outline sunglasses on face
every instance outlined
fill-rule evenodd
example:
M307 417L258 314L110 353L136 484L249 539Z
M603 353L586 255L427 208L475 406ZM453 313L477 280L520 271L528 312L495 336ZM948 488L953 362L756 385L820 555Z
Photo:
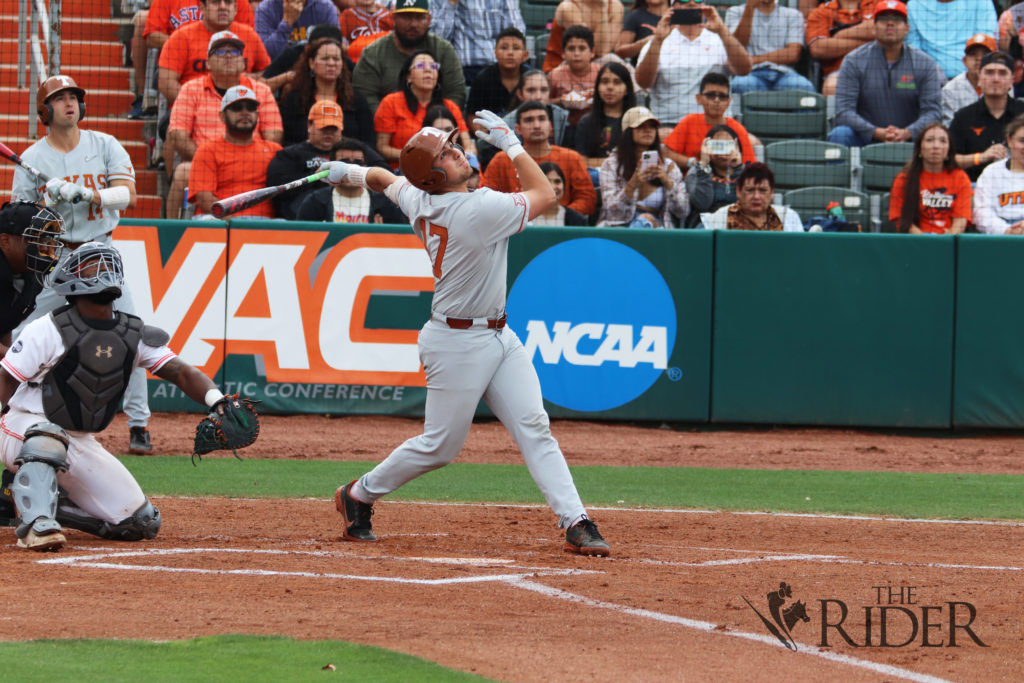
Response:
M210 55L221 57L237 57L242 55L242 51L236 48L220 48L214 50Z
M258 103L250 100L246 100L233 103L228 106L226 110L237 113L243 111L252 113L258 111Z
M412 68L415 69L424 70L428 69L432 71L439 71L440 66L437 62L425 63L415 63Z
M725 101L731 98L728 93L714 92L709 92L707 93L703 93L701 94L704 98L715 101Z

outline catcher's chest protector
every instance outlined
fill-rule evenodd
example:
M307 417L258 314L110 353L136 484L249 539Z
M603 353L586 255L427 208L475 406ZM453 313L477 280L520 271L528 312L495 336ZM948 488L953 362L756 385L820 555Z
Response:
M82 318L74 307L57 310L52 316L67 351L41 383L43 406L48 419L66 429L80 431L99 432L109 424L119 407L128 382L144 326L140 318L116 311L115 318L109 321L89 320Z

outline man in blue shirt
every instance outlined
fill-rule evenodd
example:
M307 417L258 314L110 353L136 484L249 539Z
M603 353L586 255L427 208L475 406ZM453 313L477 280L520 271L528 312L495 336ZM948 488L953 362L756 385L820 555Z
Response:
M874 22L876 40L855 49L846 56L839 71L836 96L836 126L828 135L829 141L849 146L861 146L877 142L900 142L912 140L928 123L940 119L942 76L936 62L923 52L903 44L908 31L906 4L897 0L882 0L875 7Z
M962 62L963 46L971 36L980 33L992 36L997 36L997 17L993 4L985 0L915 0L908 5L909 32L906 39L906 45L922 50L938 63L948 80L966 70Z

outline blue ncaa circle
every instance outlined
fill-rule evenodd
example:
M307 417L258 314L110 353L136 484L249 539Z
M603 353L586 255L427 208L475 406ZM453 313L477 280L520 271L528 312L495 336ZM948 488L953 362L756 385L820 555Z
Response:
M676 305L664 278L645 256L629 246L602 238L583 238L565 241L542 252L527 264L512 286L507 303L509 324L523 342L538 374L544 398L567 409L585 412L608 410L625 404L644 394L667 369L677 333Z

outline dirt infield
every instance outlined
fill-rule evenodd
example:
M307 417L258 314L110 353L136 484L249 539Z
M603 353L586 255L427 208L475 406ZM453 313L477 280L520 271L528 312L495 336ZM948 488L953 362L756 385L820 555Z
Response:
M0 555L1 575L18 578L18 591L5 591L7 632L20 638L63 637L179 638L226 633L271 633L306 638L337 638L386 647L501 680L845 680L1024 680L1024 523L961 523L698 511L592 509L615 553L611 559L581 558L560 552L561 535L546 507L439 505L382 501L373 520L382 540L375 544L344 544L328 495L335 482L325 482L325 500L280 501L155 499L166 519L158 540L141 544L113 544L71 531L66 552L44 556L16 550L8 541ZM555 422L554 431L572 464L597 464L1022 473L1014 436L933 438L851 431L781 430L690 432L606 424ZM254 457L375 460L420 428L417 420L374 418L269 418ZM518 454L499 424L476 425L461 462L519 462ZM151 425L159 452L186 453L196 416L158 415ZM782 581L792 587L781 608L808 616L779 635L769 598ZM127 430L119 423L103 438L116 453L124 450ZM316 434L324 440L299 450L295 435Z

